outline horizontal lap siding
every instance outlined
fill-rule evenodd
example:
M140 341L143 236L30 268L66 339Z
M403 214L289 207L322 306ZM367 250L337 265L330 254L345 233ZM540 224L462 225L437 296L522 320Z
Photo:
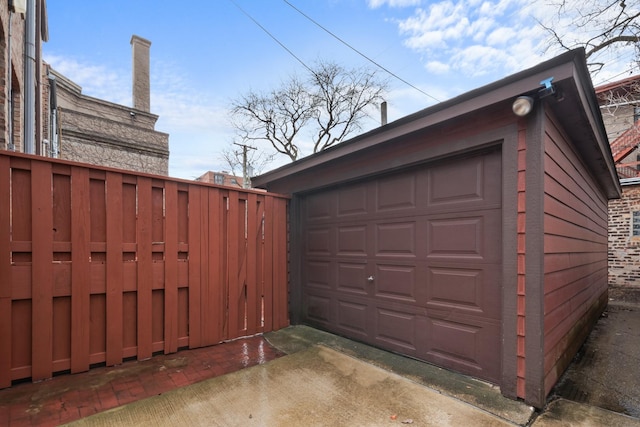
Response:
M9 387L12 381L27 378L44 379L59 371L83 372L98 362L116 366L130 356L145 360L157 352L172 353L183 347L199 347L246 335L278 329L288 325L287 240L287 198L273 194L156 177L13 153L3 152L0 156L0 340L0 388Z
M548 118L545 137L544 220L544 356L545 392L549 392L570 361L588 333L599 306L600 301L607 288L607 200L601 193L589 172L566 139L564 134L556 127L553 118Z

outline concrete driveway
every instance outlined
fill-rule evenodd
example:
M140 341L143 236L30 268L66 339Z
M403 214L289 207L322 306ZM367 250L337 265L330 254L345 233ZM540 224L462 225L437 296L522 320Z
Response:
M638 359L640 332L640 304L625 302L621 304L613 298L612 304L550 397L548 406L540 413L523 403L504 398L498 388L487 383L304 326L295 326L265 335L270 343L288 355L264 364L212 379L79 420L71 425L106 426L140 425L263 426L390 426L394 425L437 426L482 425L492 426L513 425L544 427L551 426L640 426L635 410L640 412L640 363Z

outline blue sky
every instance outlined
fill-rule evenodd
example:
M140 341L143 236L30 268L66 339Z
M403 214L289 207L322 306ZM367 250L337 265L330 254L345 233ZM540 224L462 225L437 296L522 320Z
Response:
M304 74L304 67L246 16L239 7L249 14L307 65L319 60L331 60L350 67L372 66L368 61L305 18L283 0L194 0L187 2L163 0L48 0L50 41L43 44L44 58L57 70L81 86L84 94L125 105L131 105L131 35L136 34L151 41L151 112L160 115L155 129L170 134L170 176L192 179L209 170L228 170L219 153L232 144L233 132L228 120L228 109L231 101L249 90L266 91L276 87L292 73ZM569 32L570 10L559 19L544 0L288 0L296 7L373 60L431 96L427 96L390 76L390 90L386 97L389 107L389 122L436 103L431 97L442 101L527 68L558 53L557 48L546 49L548 37L535 19L550 24L562 31ZM596 83L619 79L636 70L631 67L633 51L624 49L609 54L607 67L595 79ZM375 118L366 124L366 130L378 125L377 112ZM272 165L277 167L287 160L283 156ZM578 8L582 3L569 0Z

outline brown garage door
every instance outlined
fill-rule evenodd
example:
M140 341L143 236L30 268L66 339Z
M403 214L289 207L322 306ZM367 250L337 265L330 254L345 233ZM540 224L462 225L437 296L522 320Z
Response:
M339 334L497 383L499 379L501 351L501 155L498 150L471 157L440 161L409 170L310 194L302 198L303 225L302 244L303 317L306 322Z

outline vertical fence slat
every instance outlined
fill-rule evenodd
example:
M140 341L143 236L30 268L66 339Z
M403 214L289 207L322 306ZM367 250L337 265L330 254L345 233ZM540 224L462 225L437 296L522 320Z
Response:
M167 181L165 187L165 229L164 236L165 246L165 256L164 313L164 354L176 352L178 348L178 188L175 182Z
M72 266L71 273L71 373L87 371L90 366L90 293L91 281L90 248L89 244L91 232L90 215L89 207L90 201L89 169L73 167L71 171L71 259Z
M11 383L11 371L12 341L11 333L12 327L12 313L11 309L12 303L11 298L12 294L11 289L12 280L11 261L10 224L10 192L11 178L10 157L0 156L0 279L0 323L0 367L0 388L10 387Z
M226 277L227 266L223 261L225 246L227 240L225 226L226 218L228 214L225 193L218 189L208 189L208 217L204 219L207 223L207 245L206 260L203 266L207 270L206 278L204 282L203 297L205 304L203 308L202 329L205 340L202 345L212 345L228 338L228 316L226 311L228 288Z
M106 198L107 202L106 229L106 314L107 318L106 357L107 367L122 363L124 342L123 331L123 284L124 280L123 247L123 185L122 174L113 172L106 172Z
M260 282L257 276L257 253L260 243L257 220L258 210L257 194L253 193L249 193L247 197L247 229L246 266L247 299L246 304L247 329L246 334L252 335L258 332L260 326L259 322L258 299Z
M137 224L137 301L138 305L137 322L137 355L139 361L152 357L152 290L153 280L152 247L152 182L150 178L144 177L138 177L138 201Z
M32 168L32 276L32 377L34 381L51 378L53 370L53 322L53 219L52 196L52 168L50 163L37 161L32 161Z
M219 197L218 190L207 188L202 188L201 218L200 216L202 238L200 238L201 261L201 300L200 304L201 308L201 328L202 346L212 345L216 342L217 330L218 325L215 323L216 307L211 300L215 299L215 295L212 283L214 282L213 275L219 270L220 266L215 264L216 260L212 256L211 251L215 251L215 237L219 234L214 225L213 214L216 210L216 202L219 202Z
M288 326L288 294L287 271L287 222L286 199L277 199L274 208L274 286L275 292L274 299L275 303L274 308L274 324L273 326L275 330Z
M257 198L256 215L256 231L255 239L256 249L255 262L256 266L255 271L255 280L257 285L256 292L256 304L254 309L258 315L257 321L258 331L256 332L265 332L264 325L264 265L263 260L265 247L264 242L263 224L265 203L264 202L265 197L261 195Z
M240 328L239 321L238 307L240 298L240 288L241 284L239 279L240 261L238 257L240 241L244 241L244 232L240 236L239 229L240 225L238 216L239 208L238 193L230 190L229 195L228 234L227 243L228 256L227 254L228 277L227 279L228 285L228 314L229 334L228 338L233 338L237 337Z
M273 285L274 281L273 276L273 265L274 261L273 254L273 197L267 196L265 198L264 235L263 271L264 315L264 330L268 332L273 330Z
M202 229L202 218L201 214L202 204L202 192L207 189L190 184L188 196L188 240L189 244L188 263L188 270L189 284L188 288L189 308L189 322L188 331L190 348L197 348L202 345L201 318L201 306L202 302L201 291L201 247L203 239L202 236L206 235Z

